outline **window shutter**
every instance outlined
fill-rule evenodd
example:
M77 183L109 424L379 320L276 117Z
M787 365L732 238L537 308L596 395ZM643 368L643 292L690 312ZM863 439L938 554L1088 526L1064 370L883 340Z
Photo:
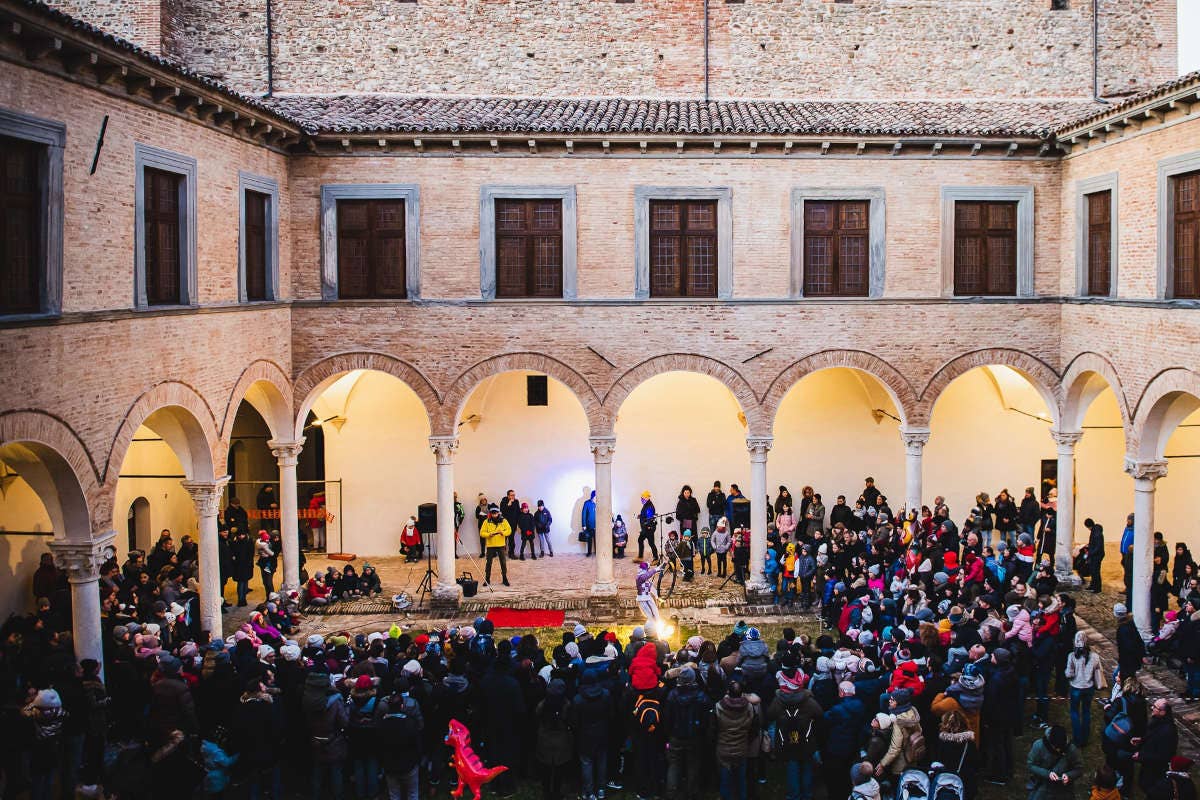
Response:
M405 205L404 200L340 200L337 205L338 223L338 293L340 298L357 299L401 299L407 296L406 280Z
M653 199L650 203L650 293L652 297L716 297L718 278L717 223L717 202L708 200L670 201Z
M245 282L246 300L251 301L269 300L267 274L269 264L267 222L268 222L270 197L265 194L253 191L245 191Z
M804 201L804 296L866 296L869 292L869 201Z
M955 208L954 277L956 295L1011 295L1016 293L1016 216L1017 204L1013 202L991 202L957 201Z
M146 299L148 305L172 305L182 303L181 286L180 193L184 177L177 174L147 167L144 178L145 260Z
M41 310L41 266L44 258L40 246L42 226L42 164L45 158L45 146L19 139L0 137L0 314L33 313Z
M1094 296L1108 296L1111 289L1111 191L1103 191L1087 195L1087 251L1087 279L1086 294Z
M1174 287L1173 296L1179 298L1200 298L1200 171L1172 177L1174 192Z
M496 251L496 296L511 298L546 297L562 297L563 288L562 201L557 199L496 199L495 204Z

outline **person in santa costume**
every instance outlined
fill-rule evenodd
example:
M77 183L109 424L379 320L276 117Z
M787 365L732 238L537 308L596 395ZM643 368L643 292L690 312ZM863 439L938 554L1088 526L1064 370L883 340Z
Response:
M423 555L423 542L421 534L417 528L416 518L410 515L400 536L400 552L406 556L406 562L418 561Z

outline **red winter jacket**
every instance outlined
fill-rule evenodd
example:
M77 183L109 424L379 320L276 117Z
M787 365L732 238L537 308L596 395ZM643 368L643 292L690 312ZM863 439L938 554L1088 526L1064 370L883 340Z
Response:
M899 665L893 673L888 691L893 692L902 688L910 689L914 697L920 695L924 688L924 682L918 673L918 665L914 662L906 662Z

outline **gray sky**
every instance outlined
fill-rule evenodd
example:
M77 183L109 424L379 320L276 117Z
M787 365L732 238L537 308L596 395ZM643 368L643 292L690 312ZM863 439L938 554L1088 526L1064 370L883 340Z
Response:
M1179 52L1179 68L1181 74L1200 69L1200 0L1178 0L1178 10L1179 28L1178 32Z

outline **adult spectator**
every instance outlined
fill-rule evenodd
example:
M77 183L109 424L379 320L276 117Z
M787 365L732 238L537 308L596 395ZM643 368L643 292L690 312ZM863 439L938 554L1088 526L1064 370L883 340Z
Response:
M1149 719L1143 736L1132 738L1130 743L1136 749L1132 757L1134 761L1141 765L1138 784L1142 791L1148 794L1156 785L1168 768L1170 760L1176 755L1178 744L1178 733L1172 711L1168 701L1164 696L1154 700L1150 705Z

